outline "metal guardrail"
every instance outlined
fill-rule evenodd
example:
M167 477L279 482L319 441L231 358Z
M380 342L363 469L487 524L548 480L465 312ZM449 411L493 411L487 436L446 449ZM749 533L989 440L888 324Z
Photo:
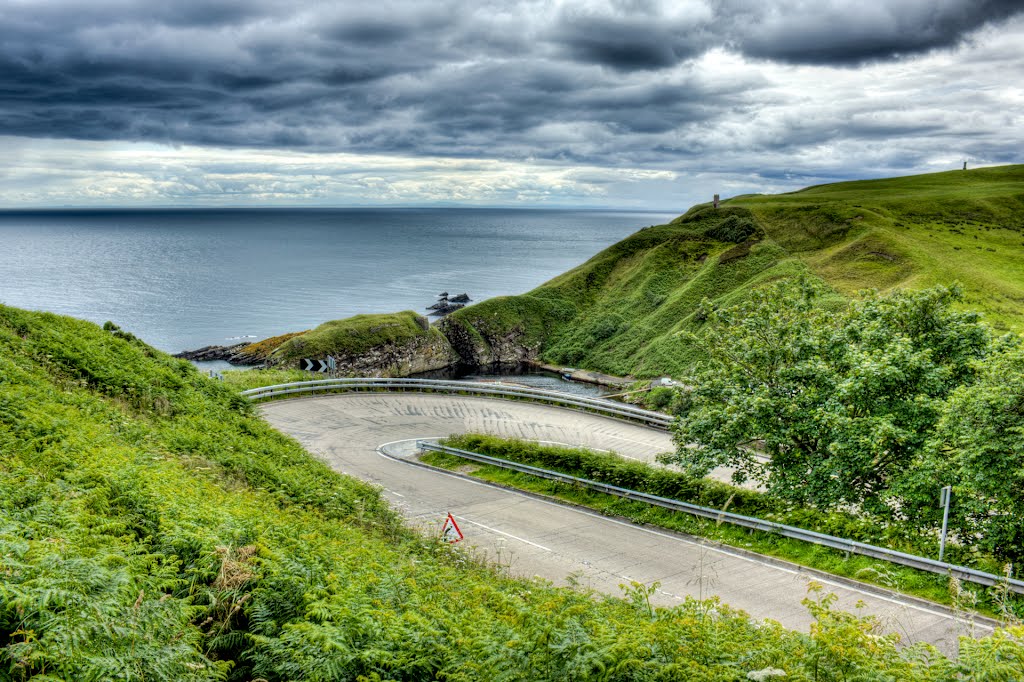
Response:
M526 387L478 382L399 378L340 378L287 383L246 390L240 394L252 400L325 391L407 391L411 390L493 396L498 398L528 400L599 413L608 416L638 421L652 427L668 430L674 418L667 415L612 401Z
M780 535L851 553L858 554L939 574L950 574L960 579L988 586L1005 585L1013 592L1024 594L1024 580L1009 578L965 567L787 525L644 493L485 455L439 445L426 441L416 441L419 449L455 455L466 459L560 482L581 485L587 488L631 500L635 500L713 520Z

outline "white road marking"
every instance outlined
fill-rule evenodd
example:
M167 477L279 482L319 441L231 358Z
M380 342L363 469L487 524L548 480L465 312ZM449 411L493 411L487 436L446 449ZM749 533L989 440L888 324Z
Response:
M475 525L490 531L513 539L524 543L548 552L553 551L546 547L525 539L469 519L462 516L454 515L456 519Z

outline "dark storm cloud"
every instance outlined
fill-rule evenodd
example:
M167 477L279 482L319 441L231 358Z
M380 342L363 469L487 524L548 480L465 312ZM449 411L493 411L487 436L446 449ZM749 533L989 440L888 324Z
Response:
M748 56L795 63L853 65L870 61L894 59L937 49L956 46L971 32L985 25L999 22L1024 11L1024 4L1017 0L907 0L903 2L848 2L790 3L784 11L759 2L747 8L740 3L723 3L723 21L733 24L732 33L736 47Z
M570 12L562 16L557 31L552 37L553 41L565 47L567 55L580 62L601 64L621 71L654 70L669 67L698 54L706 47L704 41L685 35L691 31L683 28L682 35L659 21L659 17L609 16L595 16Z
M158 4L126 1L4 3L0 4L0 133L13 136L146 141L214 146L572 161L602 165L657 164L745 146L770 152L849 138L928 135L949 127L946 121L860 119L855 97L844 110L769 119L757 112L786 98L756 67L726 76L704 72L697 64L711 49L778 63L853 67L957 46L982 27L1022 11L1021 3L978 0L896 0L860 3L738 0L657 2L650 0L563 3L382 0L374 3L295 4L284 2L185 0ZM748 131L733 126L737 119L750 121Z
M1017 0L905 0L898 2L801 1L719 0L708 6L682 4L670 13L652 2L621 2L602 7L570 7L562 12L550 37L573 59L623 71L654 70L669 67L713 47L725 46L751 57L801 64L855 65L873 61L894 59L956 45L974 30L1024 12L1024 4Z

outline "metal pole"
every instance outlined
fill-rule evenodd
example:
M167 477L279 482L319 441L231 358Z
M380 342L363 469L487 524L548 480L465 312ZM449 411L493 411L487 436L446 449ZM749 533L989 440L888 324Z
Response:
M946 542L948 518L951 494L951 486L944 486L940 492L940 505L944 508L942 528L940 538L939 561L943 560L945 546Z

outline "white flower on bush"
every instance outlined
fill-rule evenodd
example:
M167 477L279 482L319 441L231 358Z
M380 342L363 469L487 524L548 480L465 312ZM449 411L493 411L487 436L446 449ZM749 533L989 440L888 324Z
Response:
M770 678L777 677L784 677L788 675L784 670L770 667L759 670L748 672L746 678L755 682L764 682Z

